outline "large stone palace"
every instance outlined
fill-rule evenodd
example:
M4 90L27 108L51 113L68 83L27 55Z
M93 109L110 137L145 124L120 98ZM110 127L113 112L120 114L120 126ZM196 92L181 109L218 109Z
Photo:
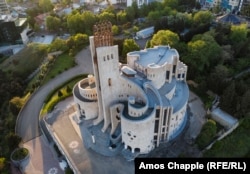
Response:
M83 142L86 147L90 148L99 153L108 156L113 156L122 153L126 158L130 158L139 154L146 154L158 146L162 142L170 141L180 134L184 128L187 122L187 116L186 112L189 94L189 90L186 83L187 67L184 63L180 61L177 50L166 46L158 46L144 50L131 52L127 54L127 64L119 63L118 45L113 45L113 38L111 30L112 25L108 22L103 22L94 26L94 36L89 37L94 74L78 82L73 89L74 101L77 106L77 119L82 122L78 125L83 127L82 136Z

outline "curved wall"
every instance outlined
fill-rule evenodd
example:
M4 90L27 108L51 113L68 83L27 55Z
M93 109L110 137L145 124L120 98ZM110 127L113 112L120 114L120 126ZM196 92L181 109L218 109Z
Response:
M88 78L81 80L78 84L78 86L81 96L89 100L97 100L97 97L96 88L91 88L87 87L89 86L88 82L89 84L89 79Z
M132 120L128 119L126 116L122 115L121 120L122 140L124 144L126 149L131 147L132 153L133 153L138 150L141 154L145 154L151 151L154 147L154 140L153 142L154 134L155 114L155 108L150 115L144 119Z

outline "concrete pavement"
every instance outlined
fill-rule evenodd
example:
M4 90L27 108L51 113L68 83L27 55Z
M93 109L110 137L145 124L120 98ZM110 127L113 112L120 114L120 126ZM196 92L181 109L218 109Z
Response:
M77 113L72 108L74 104L73 97L70 97L56 105L56 109L46 117L46 121L49 125L50 132L55 135L56 141L61 142L59 144L64 151L66 155L68 155L69 160L77 167L79 174L113 174L111 173L120 174L130 174L134 173L134 163L126 161L126 159L121 155L113 157L106 157L95 152L90 149L87 149L84 145L82 140L79 135L81 134L78 126L72 117Z
M43 134L40 136L30 141L26 142L23 146L29 150L30 155L30 159L28 164L26 165L22 165L22 171L26 174L63 174L64 172L60 167L58 161L58 159L55 152L54 154L52 148L47 142Z

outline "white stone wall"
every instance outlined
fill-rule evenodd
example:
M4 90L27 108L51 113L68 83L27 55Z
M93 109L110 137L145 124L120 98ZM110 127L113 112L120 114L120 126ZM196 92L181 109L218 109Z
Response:
M184 118L186 113L186 109L187 103L185 103L182 108L178 111L174 113L173 112L169 118L169 124L168 135L168 139L171 139L171 136L175 134L175 132L179 130L180 126L182 125L184 120L185 120Z
M111 122L110 113L110 107L115 100L116 100L120 90L119 76L119 72L118 51L118 45L114 46L100 47L96 48L99 76L100 87L101 91L100 95L102 96L101 99L103 110L104 123L103 132L107 129Z
M122 76L120 78L119 87L120 89L118 97L118 101L127 101L129 96L134 96L136 101L141 101L145 103L146 104L148 104L148 99L145 93L142 88L133 82Z
M96 118L98 115L98 106L97 102L80 102L78 103L81 109L80 111L80 113L82 109L85 113L85 115L84 119L87 120Z
M166 66L161 66L153 64L154 65L150 64L152 65L148 65L147 70L147 79L151 80L152 82L152 83L156 89L160 89L165 83L166 75Z
M177 80L184 80L185 81L186 80L187 70L187 66L183 63L179 61L178 64L176 71L176 72L175 76Z
M118 125L121 121L121 117L123 109L124 109L124 105L122 104L114 104L114 105L110 107L111 121L111 133L110 133L111 135L114 134L115 130L116 130Z
M135 65L134 67L135 64L135 61L139 59L139 55L127 55L127 63L130 68L135 69Z
M121 119L122 137L122 142L124 143L126 150L129 146L131 149L133 154L135 152L136 148L139 148L141 154L145 154L149 152L154 148L154 144L153 140L154 136L154 127L155 113L155 109L147 118L140 120L131 120L127 118L128 117L122 115Z
M130 96L128 100L128 114L133 117L139 117L143 115L147 110L148 109L148 105L147 102L144 106L140 107L139 108L134 106L135 102L135 98L133 96ZM133 97L134 100L132 102L131 99L132 101L131 97Z
M95 102L85 102L76 97L74 93L73 94L74 102L76 103L78 107L77 106L78 112L78 118L82 115L84 115L84 119L87 119L85 120L96 118L98 114L98 105L97 101Z
M100 89L100 84L98 79L99 79L98 67L97 60L94 58L96 58L96 54L94 42L94 36L90 36L89 38L90 46L91 55L93 64L92 63L93 67L94 74L96 81L95 80L96 88L96 89L98 101L98 116L96 120L94 120L93 124L96 125L100 123L102 120L103 122L104 117L103 112L102 97Z
M78 84L79 91L82 97L83 97L90 100L97 100L97 97L96 88L82 88L82 85L86 84L87 86L89 81L88 79L83 79L85 80L80 81Z

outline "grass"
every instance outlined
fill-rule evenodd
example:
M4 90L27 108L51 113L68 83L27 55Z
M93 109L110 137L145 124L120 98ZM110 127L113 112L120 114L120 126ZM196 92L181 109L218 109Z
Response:
M29 45L16 54L12 56L7 59L0 65L0 69L1 69L7 72L12 73L18 74L20 76L24 79L28 77L32 72L38 68L46 55L46 46L37 44L31 44Z
M75 65L74 57L69 56L69 55L65 53L55 58L55 61L51 67L48 71L45 77L41 82L41 86L45 84L50 80L55 77L59 74L63 72L64 71L69 69ZM36 83L39 78L39 72L29 83L27 87L27 89L32 89L32 85Z
M55 61L55 62L48 73L43 81L43 84L47 83L49 80L55 77L59 74L66 70L67 70L72 67L75 66L75 62L74 57L72 57L67 54L63 54L59 56L58 56Z

